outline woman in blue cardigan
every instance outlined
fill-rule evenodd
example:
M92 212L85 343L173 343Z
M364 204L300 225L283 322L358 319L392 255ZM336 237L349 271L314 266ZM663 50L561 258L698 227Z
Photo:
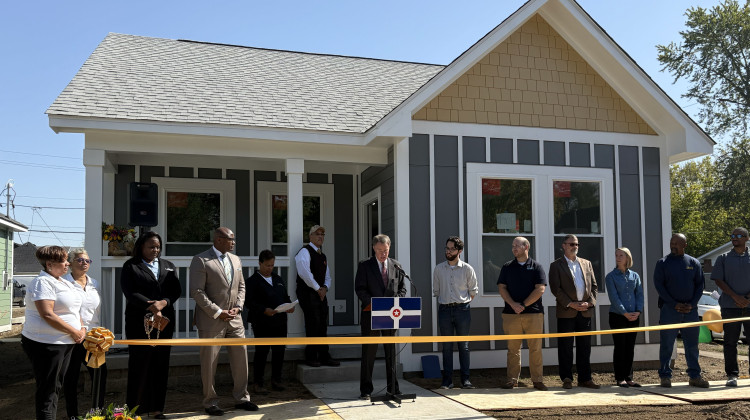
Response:
M616 268L605 277L606 289L611 303L609 313L609 323L611 329L633 328L639 326L639 318L643 311L644 303L643 287L639 275L630 269L633 264L632 255L628 248L617 248L615 255L616 259ZM639 387L642 386L632 380L632 370L634 355L634 349L637 332L613 334L614 347L613 360L615 379L618 385L622 387Z

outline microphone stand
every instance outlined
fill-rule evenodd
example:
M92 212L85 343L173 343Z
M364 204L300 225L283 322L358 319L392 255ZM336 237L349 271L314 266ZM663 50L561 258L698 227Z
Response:
M378 402L394 401L400 407L403 400L409 400L416 401L416 394L394 394L387 392L383 395L370 397L371 404L373 405ZM394 348L394 354L391 369L391 380L390 387L392 391L396 392L396 380L398 359L397 354L395 351L395 344L393 344ZM408 279L416 293L416 288L408 275L401 267L401 266L397 264L393 266L402 274L404 278Z

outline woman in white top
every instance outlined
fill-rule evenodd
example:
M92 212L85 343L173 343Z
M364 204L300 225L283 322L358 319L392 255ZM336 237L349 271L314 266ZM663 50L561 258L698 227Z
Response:
M101 301L98 282L87 275L92 261L84 248L71 249L69 253L70 272L62 278L68 281L81 293L83 300L81 308L81 319L83 326L88 330L101 326ZM85 362L86 351L82 344L76 344L73 348L68 369L65 374L63 386L66 404L67 418L78 418L78 386L81 364ZM107 367L106 363L100 367L100 380L97 407L103 409L107 372ZM94 368L87 367L92 383L92 393L94 380Z
M83 298L71 283L62 279L68 269L67 252L61 246L44 246L36 250L36 257L43 267L38 277L33 280L28 288L26 297L28 305L25 316L25 322L22 332L22 347L31 361L36 382L35 405L37 419L55 419L57 413L58 391L62 386L62 381L68 365L73 346L83 341L87 330L82 326L80 312Z

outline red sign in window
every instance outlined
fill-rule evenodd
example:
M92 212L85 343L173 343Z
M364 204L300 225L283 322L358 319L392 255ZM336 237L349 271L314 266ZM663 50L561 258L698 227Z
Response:
M495 195L499 196L501 189L501 180L497 179L482 179L482 195Z

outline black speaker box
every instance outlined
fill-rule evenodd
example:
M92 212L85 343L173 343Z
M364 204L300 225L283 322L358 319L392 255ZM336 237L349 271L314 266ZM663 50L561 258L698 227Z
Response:
M158 193L157 184L153 183L130 182L130 200L129 225L133 227L138 226L152 227L158 225Z

